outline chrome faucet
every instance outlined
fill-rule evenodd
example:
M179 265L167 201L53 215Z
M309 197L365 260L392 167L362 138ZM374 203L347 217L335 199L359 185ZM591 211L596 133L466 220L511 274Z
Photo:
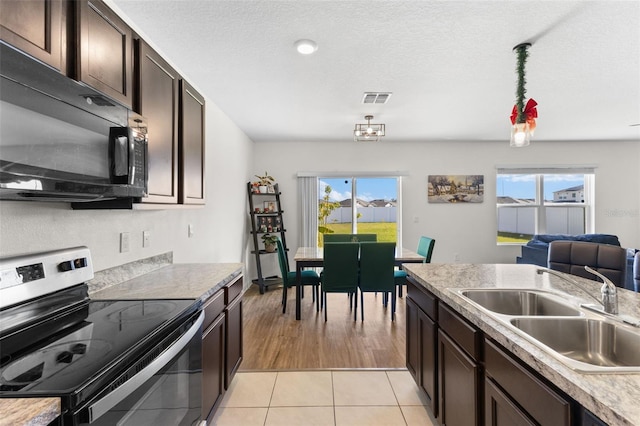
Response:
M600 273L593 269L588 266L584 266L585 270L594 275L602 279L603 283L601 290L602 304L606 313L617 315L618 313L617 288L613 282L609 279Z
M584 269L603 280L603 284L601 288L601 300L599 300L586 290L581 284L562 273L554 270L541 268L537 269L537 274L549 273L550 274L558 277L569 283L574 285L587 294L603 306L605 312L612 315L618 315L617 289L613 282L598 272L585 265Z

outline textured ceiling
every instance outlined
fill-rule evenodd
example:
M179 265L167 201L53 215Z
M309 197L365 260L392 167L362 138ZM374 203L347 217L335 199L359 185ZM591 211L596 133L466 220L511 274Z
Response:
M582 140L640 140L640 121L640 1L417 1L390 0L372 1L280 1L108 0L109 4L122 11L135 28L254 141L351 141L354 124L370 113L387 127L386 141L509 140L510 112L515 100L516 57L511 48L522 42L532 42L527 67L527 95L539 103L535 141ZM394 93L386 105L362 105L362 94L368 90ZM315 55L301 56L295 51L292 43L301 38L315 39L319 47Z

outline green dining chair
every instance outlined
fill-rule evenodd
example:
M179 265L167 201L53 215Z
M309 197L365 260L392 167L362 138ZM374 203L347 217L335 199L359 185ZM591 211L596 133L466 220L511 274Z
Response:
M325 243L332 242L352 242L373 241L377 241L377 234L324 234L323 240Z
M351 242L345 242L341 243L327 243L324 245L323 262L323 270L321 274L322 306L324 310L325 320L327 322L327 293L345 293L349 294L350 304L354 313L354 322L357 317L357 295L359 266L358 268L360 244ZM355 301L355 309L353 309L352 301Z
M279 263L283 284L282 298L283 314L286 312L287 296L287 292L288 288L295 287L296 283L296 271L289 271L289 265L287 261L286 254L282 243L279 238L276 243ZM320 283L320 277L314 270L301 270L301 283L304 289L304 285L311 285L313 290L313 296L312 301L316 302L316 310L319 311L320 307L319 303L320 295L319 291Z
M435 243L435 239L430 238L421 235L416 252L420 255L424 257L423 263L430 263ZM395 283L398 287L397 293L399 297L403 297L403 286L406 285L406 281L407 275L406 271L400 270L395 270L394 275L394 279Z
M396 287L394 277L394 271L396 242L362 242L360 249L360 263L359 286L361 301L361 318L364 322L364 298L363 296L365 292L381 292L383 295L383 303L386 308L391 295L391 316L392 322L395 318L396 298Z

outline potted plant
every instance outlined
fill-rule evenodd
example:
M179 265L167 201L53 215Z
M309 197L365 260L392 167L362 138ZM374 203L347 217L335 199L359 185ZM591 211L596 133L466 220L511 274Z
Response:
M275 181L275 179L271 176L265 170L265 172L264 176L256 175L255 176L260 180L258 181L259 187L259 192L262 193L267 193L268 191L268 186L272 185Z
M267 252L275 252L276 248L276 242L278 241L278 237L275 235L271 235L273 234L265 233L267 234L263 234L261 238L264 244L266 253Z

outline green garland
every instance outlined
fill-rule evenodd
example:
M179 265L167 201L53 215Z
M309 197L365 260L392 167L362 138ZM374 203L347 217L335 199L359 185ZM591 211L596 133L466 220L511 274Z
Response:
M528 56L528 48L531 44L525 43L515 46L514 50L517 50L517 64L516 71L518 78L516 93L516 98L517 116L516 123L526 123L526 117L524 113L524 108L525 106L524 101L526 92L525 83L526 85L525 72L525 66Z

